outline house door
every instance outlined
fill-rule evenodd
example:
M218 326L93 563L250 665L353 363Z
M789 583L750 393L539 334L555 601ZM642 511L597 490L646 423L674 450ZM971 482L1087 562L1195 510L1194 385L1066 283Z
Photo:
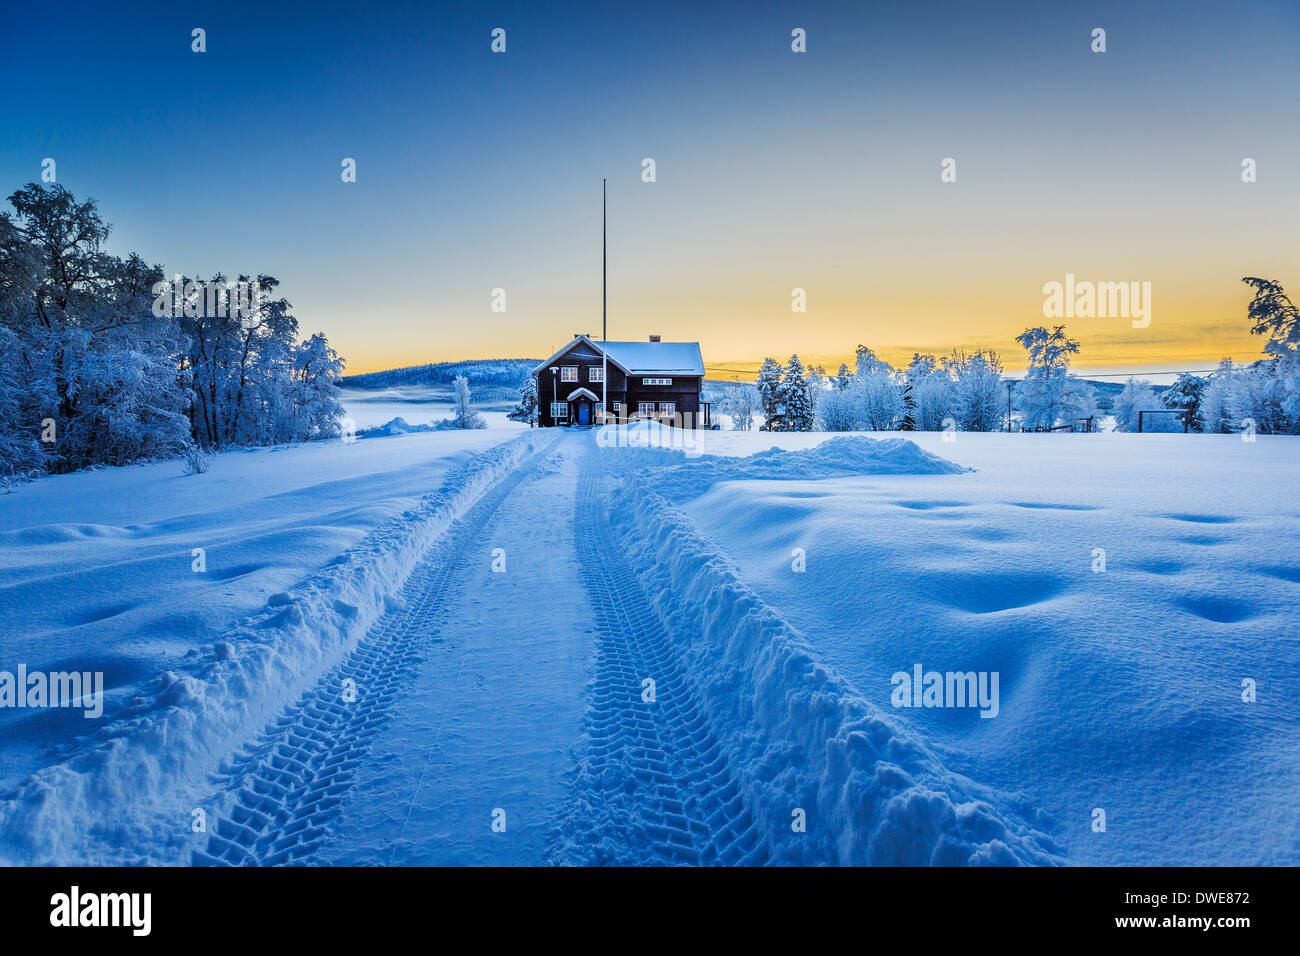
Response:
M578 403L578 424L585 427L590 425L590 416L591 406L589 402L583 400Z

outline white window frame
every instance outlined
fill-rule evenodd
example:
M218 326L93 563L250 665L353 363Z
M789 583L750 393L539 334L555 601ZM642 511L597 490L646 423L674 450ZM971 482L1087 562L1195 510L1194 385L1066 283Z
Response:
M672 385L672 378L642 378L642 384L650 386L657 385L668 386Z
M613 413L616 415L620 414L622 410L622 402L613 402L612 407Z
M553 420L564 419L568 420L569 414L568 402L551 402L551 416Z
M603 370L601 366L591 366L589 369L589 382L602 382Z
M654 415L655 402L638 402L638 415Z
M676 413L675 402L658 402L659 415L675 415Z
M573 382L575 383L579 381L578 366L562 366L560 369L560 382Z

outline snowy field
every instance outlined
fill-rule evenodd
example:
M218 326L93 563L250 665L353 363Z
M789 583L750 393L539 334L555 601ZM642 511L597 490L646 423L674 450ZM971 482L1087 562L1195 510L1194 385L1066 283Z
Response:
M206 475L184 476L178 461L47 477L0 498L0 621L5 671L22 661L29 669L103 671L109 714L136 694L142 684L195 648L216 640L243 616L252 613L364 539L369 532L437 487L449 470L485 448L510 438L514 430L491 430L456 434L438 433L366 440L345 446L334 442L219 454ZM64 744L86 722L66 711L2 709L0 717L0 785L10 785L36 767L44 749ZM205 571L195 573L193 549L203 550Z
M816 656L848 679L860 693L931 741L949 769L1024 799L1054 823L1051 831L1071 862L1097 864L1300 863L1300 504L1296 500L1300 440L1279 436L1245 444L1238 436L958 435L952 444L926 433L912 436L921 447L977 470L959 475L720 481L682 508L737 565L744 580L802 633ZM995 720L961 709L893 709L890 677L919 663L927 670L1000 672L1000 710ZM819 437L722 433L708 447L736 456L769 446L808 447ZM1091 832L1093 809L1106 810L1107 832ZM805 549L806 572L791 572L792 549ZM1256 703L1241 701L1245 677L1260 688Z
M178 461L46 478L0 498L0 669L103 671L108 691L102 718L74 709L0 709L0 861L15 863L896 863L1161 864L1300 863L1300 509L1294 494L1300 439L1238 436L925 434L837 437L821 434L701 433L689 453L601 447L595 433L522 429L500 417L489 430L428 433L220 454L205 475L183 477ZM996 704L980 707L895 707L895 673L922 670L998 675ZM344 402L361 429L400 415L415 425L447 413L373 393Z

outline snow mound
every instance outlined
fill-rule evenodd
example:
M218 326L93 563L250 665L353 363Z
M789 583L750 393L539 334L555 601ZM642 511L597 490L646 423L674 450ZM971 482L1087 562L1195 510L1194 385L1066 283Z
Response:
M717 463L744 472L744 477L763 478L820 478L840 475L903 474L927 475L958 474L971 470L922 449L914 442L900 438L876 439L863 436L836 436L806 451L789 451L775 447L743 459L720 456L707 456L702 462Z
M952 475L973 471L920 448L915 442L901 438L877 439L861 436L837 436L806 450L785 450L775 447L746 457L703 455L692 458L689 443L682 454L682 438L676 438L677 446L666 444L675 438L647 430L642 433L630 431L625 441L602 441L598 436L598 443L609 449L605 453L616 468L659 466L642 480L659 489L671 489L673 496L700 494L719 482L737 480L809 480L870 475ZM666 432L687 432L691 430L657 427Z
M678 508L648 486L640 472L623 482L610 516L614 530L693 678L713 735L723 746L768 837L773 862L801 865L1059 865L1063 852L1043 831L1048 819L1017 796L995 791L948 770L923 740L909 733L816 658L800 633L747 586L733 563ZM916 467L924 474L962 470L901 440L849 439L826 442L820 456L831 462L851 460L854 467ZM735 462L736 476L748 469L797 470L796 456L775 452ZM792 832L792 813L806 812L807 832Z

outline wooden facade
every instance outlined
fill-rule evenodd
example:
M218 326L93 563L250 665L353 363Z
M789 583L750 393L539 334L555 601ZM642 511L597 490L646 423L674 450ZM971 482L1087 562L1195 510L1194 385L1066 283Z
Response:
M622 423L648 419L679 427L710 427L711 407L702 401L704 370L697 343L661 343L655 335L645 343L607 342L608 363L601 343L581 334L532 371L537 383L539 426L587 427L600 423ZM601 394L607 395L611 414L601 418ZM602 393L602 367L608 368L609 381Z

